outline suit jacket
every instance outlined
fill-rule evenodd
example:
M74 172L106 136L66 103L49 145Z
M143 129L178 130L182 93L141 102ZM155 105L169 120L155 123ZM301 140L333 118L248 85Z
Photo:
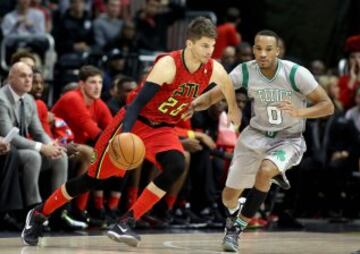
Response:
M21 149L35 149L35 141L47 144L51 142L51 140L44 130L39 119L35 102L32 96L28 94L24 94L25 114L25 121L26 131L31 137L31 139L17 135L11 142L16 148ZM9 87L9 85L4 85L0 90L0 135L5 136L10 131L12 127L16 126L18 127L20 122L19 115L19 108L14 99Z

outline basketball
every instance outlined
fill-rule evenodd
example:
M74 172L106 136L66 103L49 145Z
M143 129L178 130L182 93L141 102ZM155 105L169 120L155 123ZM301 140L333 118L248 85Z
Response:
M132 133L122 133L115 136L110 142L108 153L109 153L109 157L112 163L117 167L124 170L129 170L134 169L140 166L145 156L145 147L143 141L136 135Z

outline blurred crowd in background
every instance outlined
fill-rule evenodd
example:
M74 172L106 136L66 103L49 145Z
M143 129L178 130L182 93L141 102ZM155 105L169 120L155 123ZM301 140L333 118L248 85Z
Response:
M45 159L51 155L40 151L40 165L19 155L24 147L13 145L9 147L0 137L0 230L20 231L26 212L46 198L59 184L59 178L70 178L86 171L91 155L86 145L93 146L97 138L121 107L126 106L126 96L139 85L150 69L152 62L159 53L184 46L184 31L190 19L202 14L217 23L218 17L211 11L188 11L185 1L150 0L142 1L116 0L19 0L7 2L6 7L10 10L1 17L1 78L3 86L16 81L8 79L8 71L13 63L23 61L30 65L34 73L31 94L36 101L38 117L43 129L38 130L67 148L76 152L66 157L67 163ZM360 168L359 140L360 120L360 34L350 36L344 41L343 56L334 66L326 66L324 59L314 59L305 65L334 102L336 109L335 114L329 117L307 121L305 136L308 148L301 164L286 173L293 187L286 192L273 185L269 196L258 215L250 224L255 227L303 228L297 218L325 218L335 222L345 222L359 218ZM212 106L209 110L196 113L190 120L179 123L177 129L186 153L186 172L159 204L138 222L137 228L222 228L224 224L224 212L221 202L221 195L236 139L243 129L249 124L251 105L245 90L236 90L236 97L239 108L243 111L242 123L239 130L226 126L226 103L222 101ZM75 230L96 227L104 228L115 222L118 217L132 205L143 188L159 171L146 160L141 167L128 173L124 180L112 179L95 191L80 197L59 211L50 222L48 230ZM245 41L239 28L242 19L240 9L230 6L217 25L218 35L213 57L223 64L228 73L241 62L253 60L252 41ZM287 56L287 43L283 38L279 43L281 59L295 60ZM30 128L23 138L39 142ZM101 76L102 83L95 88L92 84L93 77ZM0 112L0 125L4 120L4 107ZM7 133L0 129L0 136L4 137ZM102 98L95 98L99 92Z

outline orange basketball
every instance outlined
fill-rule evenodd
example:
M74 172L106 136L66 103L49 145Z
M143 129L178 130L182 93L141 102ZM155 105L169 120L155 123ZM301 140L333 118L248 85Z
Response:
M122 133L115 136L110 142L108 153L109 153L109 157L113 164L117 167L125 170L129 170L134 169L140 166L145 156L145 147L143 141L136 135L132 133Z

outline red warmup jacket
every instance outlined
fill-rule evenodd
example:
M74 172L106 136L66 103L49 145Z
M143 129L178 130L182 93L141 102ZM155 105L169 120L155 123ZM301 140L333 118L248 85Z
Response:
M65 120L74 134L76 143L84 144L88 141L94 141L103 130L110 124L112 120L112 116L110 111L104 102L100 99L95 100L91 105L86 105L84 99L83 95L79 89L75 89L77 90L67 92L60 98L52 108L52 112L57 116Z
M40 99L36 99L38 100L35 100L37 106L38 114L40 121L42 125L42 126L47 134L52 138L53 136L51 132L50 123L49 125L48 118L48 109L45 103L45 102Z

